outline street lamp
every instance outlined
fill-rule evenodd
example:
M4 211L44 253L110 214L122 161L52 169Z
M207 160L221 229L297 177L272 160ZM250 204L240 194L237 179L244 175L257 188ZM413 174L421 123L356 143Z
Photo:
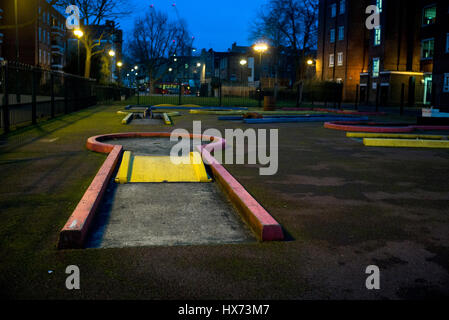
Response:
M79 46L80 38L83 37L84 34L82 30L80 29L75 29L74 32L74 34L77 38L77 46L78 52L77 50L78 55L77 58L78 62L77 63L78 71L78 75L80 75L80 51Z
M118 73L118 82L120 85L121 81L121 68L123 65L124 64L120 61L117 62L117 67L119 68Z
M138 66L137 65L133 68L136 70L138 70Z
M111 49L112 50L109 50L108 54L110 55L108 56L114 57L115 55L115 51Z
M260 65L260 78L263 78L261 77L262 73L262 54L268 50L268 46L266 43L260 42L262 43L256 43L253 48L256 52L258 52L260 57L259 61Z
M241 71L241 82L243 82L243 67L247 64L247 60L246 59L242 59L241 61L240 59L240 65L242 66Z
M307 59L307 63L309 66L313 65L313 61L314 60L310 59L308 61Z
M197 65L197 67L201 67L201 63L198 62Z

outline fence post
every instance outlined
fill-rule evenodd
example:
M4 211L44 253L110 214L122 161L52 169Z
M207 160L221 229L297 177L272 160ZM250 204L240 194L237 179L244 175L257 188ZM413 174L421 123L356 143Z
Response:
M32 108L31 110L32 114L31 116L33 125L37 123L37 114L36 116L37 110L36 94L37 88L37 84L36 77L37 79L36 73L36 69L37 68L33 67L32 72Z
M378 84L376 88L376 107L375 111L378 112L379 110L379 100L380 88L380 84Z
M359 98L359 86L357 83L356 88L356 93L355 106L355 110L358 110Z
M68 96L68 90L69 86L68 85L69 78L65 73L63 77L64 81L64 110L65 114L68 114L69 110L68 105L69 105Z
M222 107L223 105L223 84L221 82L221 78L220 81L220 85L219 83L220 87L218 89L218 97L220 101L219 100L219 105L217 106Z
M54 118L55 114L55 104L54 87L54 75L52 71L50 74L50 81L51 91L50 89L51 95L51 118Z
M403 82L401 85L401 89L400 106L400 115L403 115L404 111L404 107L405 91L405 85Z
M343 84L339 84L338 89L338 109L340 109L341 111L343 92Z
M4 73L3 90L4 94L3 109L3 130L5 134L9 132L10 127L9 110L9 102L8 89L9 91L8 84L8 64L6 63L3 65L4 69Z

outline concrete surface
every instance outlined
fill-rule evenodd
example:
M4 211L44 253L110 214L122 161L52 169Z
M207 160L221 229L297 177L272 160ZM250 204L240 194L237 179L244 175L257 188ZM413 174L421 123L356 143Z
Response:
M170 151L172 147L176 145L179 142L173 142L168 138L156 138L150 137L148 138L126 138L107 140L102 141L102 142L114 145L123 145L123 149L126 151L131 151L135 155L170 155ZM191 140L190 151L196 151L193 147L193 141L198 139Z
M214 183L175 183L153 184L149 183L120 185L111 183L92 227L86 246L90 248L132 247L137 246L163 246L234 243L255 241L254 237L235 211L230 203Z
M86 246L106 248L117 247L216 244L256 241L250 230L238 215L231 203L215 183L132 183L119 185L111 181L93 224ZM171 147L177 143L167 138L123 138L103 141L107 143L123 145L124 150L132 152L136 155L169 155ZM191 150L193 150L193 140L191 140Z

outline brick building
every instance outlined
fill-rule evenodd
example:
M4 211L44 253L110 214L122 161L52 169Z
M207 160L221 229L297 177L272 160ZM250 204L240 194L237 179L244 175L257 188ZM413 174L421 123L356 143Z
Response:
M4 59L2 53L3 37L3 33L1 32L2 30L0 29L0 61L3 61ZM0 8L0 27L3 23L3 11L1 7Z
M16 32L15 28L3 30L3 41L2 54L5 60L18 61L26 64L38 66L47 69L51 69L62 70L65 64L66 40L65 17L45 0L31 0L29 1L18 1L18 24L25 24L18 29L18 50L16 50ZM2 2L3 16L3 24L8 25L15 25L15 17L14 0L6 0Z
M449 111L449 4L443 0L437 0L436 5L436 24L438 27L434 29L434 45L435 43L433 62L432 91L432 102L433 106L447 112Z
M343 99L349 101L354 101L356 93L356 88L359 83L360 73L367 71L368 65L366 44L369 37L369 33L365 26L365 21L366 17L365 10L368 1L364 0L320 0L319 9L318 48L316 66L316 76L318 80L325 81L334 81L343 83Z
M402 87L404 87L404 100L406 104L420 106L445 104L444 85L445 75L448 71L447 34L448 4L442 0L364 0L360 1L342 0L320 0L317 76L319 80L341 81L344 85L344 101L354 101L356 84L360 85L359 99L361 103L375 104L377 100L381 105L397 105L401 102ZM368 16L364 10L370 5L376 5L380 12L380 26L372 30L366 29L365 22Z

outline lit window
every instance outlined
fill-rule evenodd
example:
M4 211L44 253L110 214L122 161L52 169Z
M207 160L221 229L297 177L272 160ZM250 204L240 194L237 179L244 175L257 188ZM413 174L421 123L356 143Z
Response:
M336 17L336 15L337 5L335 4L333 4L329 7L331 7L331 17Z
M449 73L445 73L444 76L444 81L443 92L448 93L449 93Z
M335 29L331 29L330 32L330 43L334 43L335 41Z
M334 67L334 54L330 54L329 57L329 67Z
M341 0L340 3L340 14L344 14L345 12L345 0Z
M337 64L338 66L342 66L343 64L343 52L339 52L337 55Z
M374 31L375 34L374 39L374 45L377 46L381 44L381 29L380 25L378 29L377 27Z
M378 7L378 11L381 12L382 12L383 6L383 1L381 0L376 0L376 6Z
M380 64L380 62L379 58L373 58L372 69L373 77L376 78L379 76Z
M431 39L422 40L421 45L421 59L432 59L434 54L434 40L433 38Z
M340 26L339 28L338 35L338 40L344 40L344 26Z
M435 24L436 14L436 6L431 6L433 7L427 7L423 9L423 25L428 25Z

